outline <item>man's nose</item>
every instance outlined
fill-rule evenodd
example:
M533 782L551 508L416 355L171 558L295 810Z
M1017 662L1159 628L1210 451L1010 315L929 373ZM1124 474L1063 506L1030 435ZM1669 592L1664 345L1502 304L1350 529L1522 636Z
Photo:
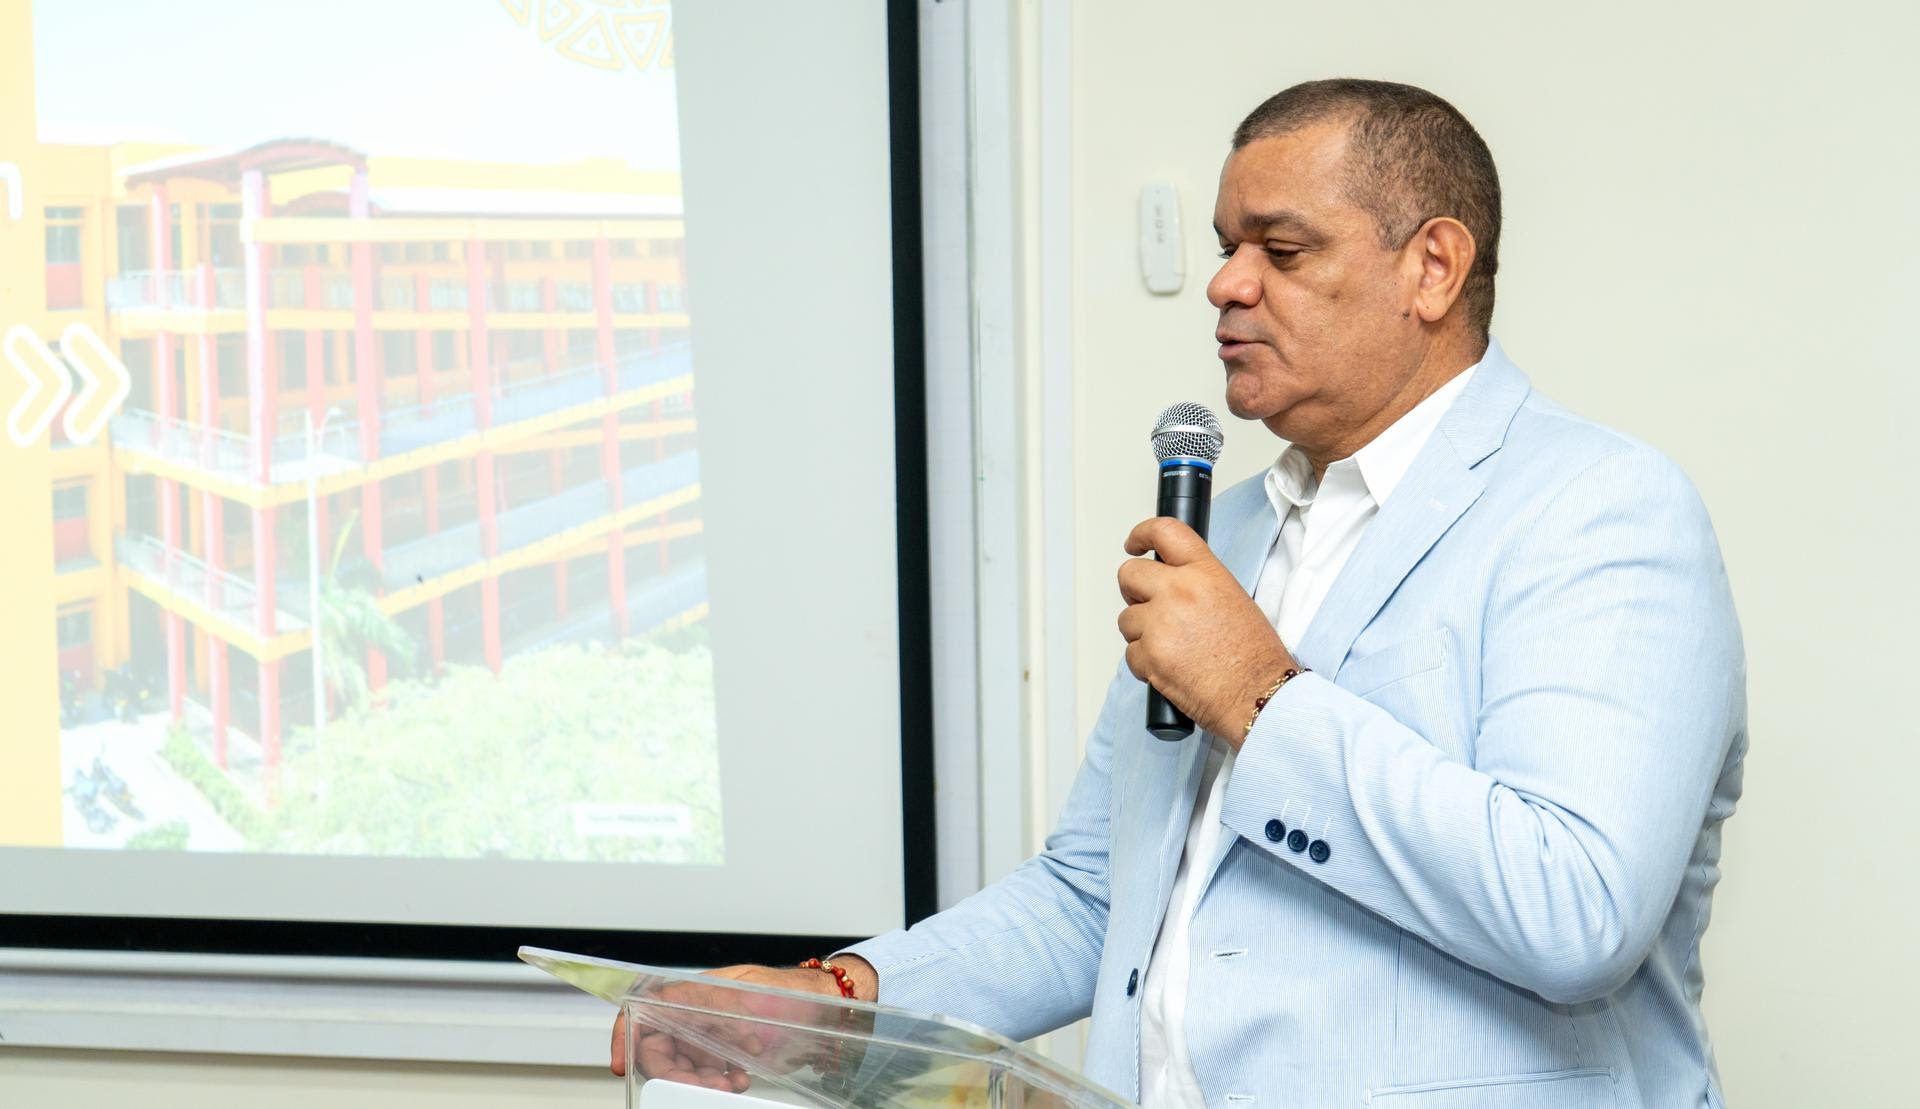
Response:
M1232 306L1250 307L1259 301L1261 288L1252 255L1258 251L1242 247L1235 249L1223 263L1207 286L1207 298L1217 309L1224 310Z

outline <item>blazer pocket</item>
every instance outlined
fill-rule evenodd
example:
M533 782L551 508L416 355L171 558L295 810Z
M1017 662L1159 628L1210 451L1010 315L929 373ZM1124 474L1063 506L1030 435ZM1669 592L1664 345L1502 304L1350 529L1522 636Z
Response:
M1395 642L1361 657L1348 660L1337 673L1335 683L1356 695L1363 697L1390 684L1438 669L1446 663L1448 632L1440 627Z
M1367 1105L1381 1105L1391 1109L1616 1109L1615 1082L1612 1072L1605 1068L1578 1069L1470 1078L1370 1089L1365 1096Z

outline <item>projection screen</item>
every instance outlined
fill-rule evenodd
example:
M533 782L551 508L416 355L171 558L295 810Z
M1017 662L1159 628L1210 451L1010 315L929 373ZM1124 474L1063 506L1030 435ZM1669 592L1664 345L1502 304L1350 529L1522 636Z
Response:
M0 189L0 315L8 587L0 780L0 942L58 943L61 927L140 947L146 936L254 935L218 921L262 922L273 948L380 946L359 924L488 927L496 940L553 928L848 938L898 926L929 900L906 844L931 868L929 795L903 793L925 752L923 474L918 441L917 274L899 273L901 182L916 180L911 126L902 147L886 5L668 4L663 0L344 0L301 14L244 0L70 3L0 1ZM823 897L820 862L841 877Z

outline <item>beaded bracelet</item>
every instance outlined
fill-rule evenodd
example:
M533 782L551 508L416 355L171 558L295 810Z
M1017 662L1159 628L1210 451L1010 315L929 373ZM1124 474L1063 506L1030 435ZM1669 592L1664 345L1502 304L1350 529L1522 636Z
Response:
M802 969L819 969L832 974L843 997L849 999L856 999L855 988L845 968L813 957L798 964Z
M1242 744L1249 737L1262 711L1275 695L1289 682L1303 673L1311 672L1308 668L1288 668L1267 691L1255 700L1252 713L1243 729Z

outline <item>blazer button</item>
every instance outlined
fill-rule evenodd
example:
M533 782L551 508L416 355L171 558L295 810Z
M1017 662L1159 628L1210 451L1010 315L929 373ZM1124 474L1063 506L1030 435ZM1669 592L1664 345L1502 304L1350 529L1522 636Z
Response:
M1277 819L1271 819L1266 822L1264 830L1267 838L1271 841L1277 843L1282 842L1286 836L1286 829L1284 823Z
M1298 853L1306 850L1310 839L1303 830L1296 828L1287 836L1287 845L1293 852Z
M1325 840L1314 840L1310 845L1308 854L1312 861L1317 864L1325 863L1330 856L1330 848Z
M1129 998L1135 995L1138 983L1139 974L1137 967L1131 971L1125 987L1126 994Z

